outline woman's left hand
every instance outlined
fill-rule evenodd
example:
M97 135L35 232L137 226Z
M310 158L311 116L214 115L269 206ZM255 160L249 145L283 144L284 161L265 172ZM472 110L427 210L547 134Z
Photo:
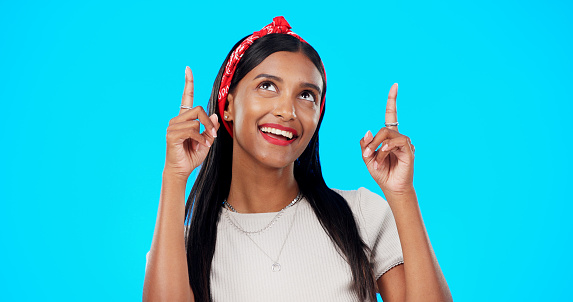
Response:
M407 194L413 192L413 176L414 156L415 148L411 143L410 138L399 133L397 125L382 127L374 137L369 130L360 141L362 151L363 159L371 175L378 184L386 196ZM391 88L389 93L386 108L385 123L397 123L396 101L398 86L396 82Z

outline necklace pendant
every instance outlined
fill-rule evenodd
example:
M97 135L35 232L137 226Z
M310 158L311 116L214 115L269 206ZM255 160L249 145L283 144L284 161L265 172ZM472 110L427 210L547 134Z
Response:
M281 270L281 267L279 263L277 262L276 262L272 264L272 270L273 272L277 272Z

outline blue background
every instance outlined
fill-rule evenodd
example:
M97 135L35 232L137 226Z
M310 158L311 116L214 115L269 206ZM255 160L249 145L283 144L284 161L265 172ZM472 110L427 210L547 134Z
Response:
M409 1L357 2L305 1L207 4L187 1L1 1L0 6L0 244L0 285L3 301L136 301L141 299L146 253L149 249L155 224L165 152L165 133L169 119L178 114L186 64L193 69L196 85L196 104L205 105L216 73L228 51L237 40L269 23L275 15L284 15L295 31L312 44L322 56L328 75L327 111L321 133L321 155L327 183L334 188L353 189L363 186L381 194L362 163L358 140L369 130L376 131L383 125L385 100L392 83L399 82L398 111L401 132L409 136L417 147L415 185L430 239L456 301L504 301L563 300L571 297L567 289L573 282L571 251L573 201L569 194L571 161L572 70L572 1Z

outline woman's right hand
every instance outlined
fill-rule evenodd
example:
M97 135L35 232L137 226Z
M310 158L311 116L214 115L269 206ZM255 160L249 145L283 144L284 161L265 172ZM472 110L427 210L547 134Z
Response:
M167 138L166 159L164 173L169 173L175 176L182 177L186 180L195 168L201 165L208 153L210 147L213 143L220 125L219 125L216 113L209 117L201 106L193 107L193 76L190 68L186 66L185 75L185 86L181 105L189 107L193 109L180 108L179 115L170 120L167 130ZM203 124L205 131L200 133L200 124Z

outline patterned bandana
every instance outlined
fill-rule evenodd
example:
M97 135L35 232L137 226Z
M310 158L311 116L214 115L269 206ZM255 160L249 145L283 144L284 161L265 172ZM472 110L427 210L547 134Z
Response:
M296 37L301 41L308 44L308 43L296 34L290 31L291 27L285 19L281 16L274 18L272 23L264 27L262 30L255 32L244 40L232 53L226 65L224 73L222 77L221 83L218 95L218 102L219 116L224 117L224 110L232 78L239 62L246 50L259 38L266 35L275 33L286 34ZM231 127L230 127L229 123L222 118L222 122L230 135L233 136ZM324 110L324 100L321 105L321 115Z

